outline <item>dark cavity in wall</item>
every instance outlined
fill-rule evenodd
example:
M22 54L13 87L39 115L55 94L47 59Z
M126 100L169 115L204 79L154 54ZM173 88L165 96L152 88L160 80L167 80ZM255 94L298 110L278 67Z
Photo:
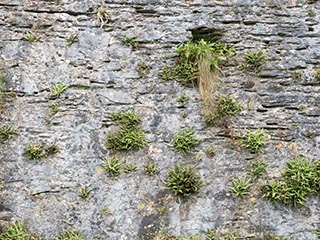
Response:
M221 29L210 28L204 27L198 27L200 28L190 29L190 30L192 34L192 41L198 41L202 39L208 42L216 42L220 41L223 35L224 31Z

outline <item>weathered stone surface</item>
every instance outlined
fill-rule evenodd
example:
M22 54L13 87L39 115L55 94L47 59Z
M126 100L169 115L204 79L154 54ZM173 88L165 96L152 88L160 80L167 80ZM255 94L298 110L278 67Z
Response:
M265 232L288 236L294 240L313 240L320 223L319 194L310 197L303 207L291 208L268 202L262 198L259 189L266 179L257 181L249 197L241 200L233 198L229 191L232 178L247 173L253 161L262 160L268 163L268 177L280 177L285 162L301 154L312 160L320 158L320 85L315 77L320 55L319 26L320 2L276 0L251 0L213 1L197 0L180 1L174 0L115 0L109 1L87 0L61 0L39 1L1 0L0 5L0 67L4 72L6 90L16 92L16 98L4 98L4 111L0 114L1 123L11 123L17 130L18 134L4 143L0 143L0 182L5 183L0 193L0 226L8 225L9 220L24 220L31 231L49 239L56 236L61 231L71 227L84 233L87 239L130 240L148 235L163 228L171 235L196 234L203 230L214 229L226 233L234 233L241 238L254 237ZM158 76L165 63L172 67L177 58L173 48L197 32L205 32L213 38L230 44L237 52L232 61L221 67L219 93L229 93L242 104L242 112L224 123L228 129L207 126L204 122L203 104L197 87L186 88L173 81L164 82ZM126 161L138 165L138 173L123 174L118 178L111 178L104 172L102 157L111 156L105 145L107 135L116 128L108 117L110 113L131 108L139 113L149 146L139 151L119 154ZM178 163L194 165L204 179L204 185L198 195L185 202L179 202L165 190L163 182L169 169ZM243 149L230 134L242 134L249 128L263 128L269 137L263 153L255 155ZM195 154L181 156L172 150L170 144L175 133L182 128L192 127L202 142ZM265 51L269 58L258 75L238 67L244 52L258 49ZM31 143L56 144L61 152L38 162L28 161L24 155L24 147ZM60 80L69 88L57 99L50 98L50 88ZM143 174L144 165L152 160L159 165L159 173L152 177ZM102 28L97 16L97 8L108 7L109 20ZM125 46L121 41L125 35L137 37L137 47ZM29 30L41 37L37 42L24 41L23 37ZM203 150L208 144L215 146L216 154L213 158L207 157ZM80 199L77 192L83 187L92 190L87 200ZM138 63L144 63L152 68L144 76L137 71ZM190 100L183 108L176 100L184 93ZM66 37L78 35L78 41L67 47ZM55 103L60 110L54 114L50 113L50 108ZM101 211L107 207L112 215L104 216ZM309 16L308 7L315 11L316 17ZM297 78L297 71L302 73L302 78Z

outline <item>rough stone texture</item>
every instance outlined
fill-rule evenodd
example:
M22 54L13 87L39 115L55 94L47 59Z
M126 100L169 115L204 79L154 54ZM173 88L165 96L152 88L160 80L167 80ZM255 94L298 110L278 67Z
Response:
M267 232L288 236L292 239L317 239L313 231L319 228L320 220L319 195L310 197L305 205L294 209L265 201L259 193L259 187L266 179L259 180L251 195L258 201L234 199L228 191L231 179L248 171L252 160L263 160L269 164L268 177L279 176L285 162L300 154L314 160L320 157L320 88L313 75L319 63L320 51L320 2L309 3L304 0L209 0L112 0L108 1L88 0L0 0L0 56L6 66L6 89L16 91L17 97L6 101L5 110L1 115L1 122L13 124L18 130L18 135L0 146L0 176L5 186L1 194L0 215L0 224L9 220L24 220L31 231L48 239L57 235L61 230L72 227L85 233L88 239L135 239L164 227L173 235L193 233L212 228L225 232L233 232L242 237L248 237ZM237 52L235 59L239 59L246 50L261 49L268 53L269 59L259 77L251 75L237 67L236 61L222 68L220 92L228 92L243 104L243 111L232 119L234 131L243 134L246 128L264 128L270 138L263 154L253 155L238 146L219 128L207 127L203 121L203 105L197 89L184 87L175 82L164 82L159 79L158 74L163 65L175 63L173 47L191 37L191 30L202 27L216 29L223 33L221 40L233 46ZM138 164L139 172L112 179L102 169L102 158L110 155L105 146L105 138L113 128L108 118L108 114L123 109L133 109L141 115L143 128L151 145L143 150L123 154L125 160ZM199 194L185 203L178 203L164 188L163 181L169 168L173 167L176 162L193 164L200 172L206 183ZM183 127L192 127L203 142L199 148L203 160L199 162L195 155L182 157L171 150L169 144L174 134ZM27 161L23 155L23 148L30 143L56 143L62 151L56 156L47 158L39 163ZM49 88L60 80L70 87L59 99L50 99ZM143 165L152 159L159 164L160 173L152 178L142 173ZM95 11L100 6L109 7L110 21L101 29ZM32 43L22 40L24 35L35 23L39 26L34 32L41 37L39 41ZM122 44L121 40L125 34L138 37L138 46L135 50ZM77 192L83 185L93 189L88 200L79 199ZM144 62L152 68L146 76L142 76L135 70L138 62ZM205 156L202 149L212 143L216 148L216 156L211 159ZM185 108L180 108L177 99L183 92L192 99ZM68 47L64 38L78 33L79 42ZM56 102L62 110L53 116L49 115L49 106ZM101 210L107 207L113 212L111 216L102 216ZM295 71L302 71L303 77L298 80L294 78ZM308 7L312 7L317 15L309 18ZM165 210L162 214L157 213L158 208Z

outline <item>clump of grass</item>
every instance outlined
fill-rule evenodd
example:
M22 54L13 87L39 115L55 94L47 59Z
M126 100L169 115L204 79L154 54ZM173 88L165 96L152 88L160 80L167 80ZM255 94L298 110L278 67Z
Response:
M278 180L272 180L267 184L262 187L263 197L271 201L277 201L290 206L302 205L306 200L307 196L314 193L319 192L320 180L319 160L313 163L309 161L303 157L299 157L298 159L288 162L285 169L282 173L282 179Z
M78 42L78 35L76 34L74 34L66 38L67 46L70 46L74 43Z
M46 146L38 144L30 144L25 147L24 152L25 156L30 160L37 160L37 161L45 157L48 157L49 155L53 155L59 152L59 147L53 144L48 146Z
M127 46L131 46L132 48L136 48L138 45L137 37L135 36L130 37L127 35L126 34L122 40L121 39L122 44L123 44Z
M247 130L247 134L241 137L241 145L247 149L252 153L258 153L262 152L262 149L263 147L266 143L266 137L263 130L262 129L258 129L255 131Z
M215 101L215 106L207 109L205 113L205 122L210 125L214 126L224 121L225 117L229 116L233 116L237 114L237 113L241 111L241 104L240 104L233 98L229 95L225 94L218 96L216 100Z
M183 106L185 106L190 100L190 98L185 94L183 94L178 97L178 102Z
M107 23L109 19L108 8L104 7L99 7L97 10L97 16L99 20L101 25L100 24L100 28L104 28L102 27Z
M0 127L0 141L3 142L9 139L10 138L11 138L16 134L16 130L11 126L13 125L5 125Z
M144 168L144 172L148 175L151 176L155 175L158 171L158 167L156 163L152 161L151 161L147 163Z
M108 208L104 208L101 210L101 214L105 216L108 216L112 214L111 210Z
M208 229L205 235L205 240L213 240L217 239L217 237L215 231L213 229L209 229L209 231Z
M294 78L294 79L298 80L302 79L303 75L303 72L301 71L295 71L293 76Z
M204 150L205 154L209 157L211 158L215 156L216 150L215 152L215 147L212 145L207 146Z
M64 93L67 89L68 88L67 86L62 83L64 82L59 81L61 82L57 82L59 83L53 85L50 89L50 93L52 97L58 97Z
M167 65L164 65L162 68L161 73L160 71L159 76L162 80L166 81L173 80L174 78L174 73L172 69Z
M121 111L114 113L111 114L110 117L111 120L119 125L128 127L129 128L135 128L141 121L139 115L135 112L131 110L127 110L129 111Z
M315 77L318 82L320 83L320 69L317 69L315 73Z
M185 197L198 193L200 189L203 184L203 182L199 174L190 166L183 166L177 165L175 169L170 169L168 173L168 175L165 181L165 184L166 188L170 189L175 195L181 197Z
M261 161L258 161L253 163L252 162L250 172L255 176L253 177L258 178L261 177L265 172L266 174L266 168L268 165L268 164Z
M174 137L171 144L173 149L173 150L183 155L184 155L193 151L194 147L200 144L202 142L194 135L194 131L193 130L189 128L190 129L184 129L178 132Z
M27 32L23 38L23 40L30 42L35 42L39 40L41 38L32 32L30 31L28 32Z
M138 150L144 147L147 143L145 139L145 135L143 131L141 129L122 127L117 131L112 133L107 137L107 141L106 146L109 149L113 151L120 150Z
M307 9L308 16L311 17L315 17L317 15L313 7L309 6Z
M83 234L78 232L73 229L68 229L70 230L64 231L59 235L59 237L52 239L55 240L85 240L85 238Z
M8 227L4 232L0 233L0 239L3 240L41 240L41 238L32 234L26 230L25 224L22 222L17 222Z
M145 135L143 131L137 126L140 122L140 118L135 112L131 111L121 112L111 114L111 120L120 125L120 129L118 131L110 133L109 135L106 140L107 140L106 147L112 151L121 150L137 150L143 148L147 143L145 139Z
M139 73L139 74L143 76L147 74L151 68L152 67L143 62L139 62L136 67L136 69Z
M83 199L87 199L91 191L92 190L87 187L84 187L80 189L78 193L78 196L82 198Z
M105 170L110 176L115 177L119 176L123 167L124 163L118 157L114 156L112 156L104 162L103 166Z
M234 186L230 188L230 192L236 197L244 197L244 196L249 194L250 187L252 186L251 179L250 179L246 177L238 177L231 180L233 185Z
M249 51L245 53L243 58L243 62L241 62L240 67L248 70L253 71L258 74L261 70L263 65L268 59L268 57L265 52L264 52L260 50L252 50L254 51Z
M54 104L53 104L49 106L51 116L52 115L54 115L60 111L59 106L60 105Z
M26 156L29 160L39 160L44 157L44 150L42 145L38 144L31 144L27 146L26 146L24 150L24 152Z
M123 169L125 173L129 173L136 172L138 170L138 166L137 168L136 164L132 163L129 163L125 165Z

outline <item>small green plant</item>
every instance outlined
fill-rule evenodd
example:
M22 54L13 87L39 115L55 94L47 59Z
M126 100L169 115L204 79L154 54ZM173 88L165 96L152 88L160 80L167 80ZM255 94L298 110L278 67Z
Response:
M320 83L320 69L317 69L315 73L315 77L318 82Z
M0 233L0 239L3 240L41 240L41 238L34 235L27 231L23 222L17 222L8 227L4 232Z
M175 151L183 155L184 155L193 151L194 147L200 144L201 142L200 140L196 138L192 129L188 128L190 129L184 129L178 132L174 137L171 144L174 151Z
M144 168L144 172L148 175L151 176L155 175L158 171L158 167L156 163L152 161L151 161L147 163Z
M135 172L139 169L138 168L134 163L128 163L130 164L126 164L123 169L125 173L130 173Z
M138 47L138 43L137 38L136 36L130 37L127 35L126 34L122 40L121 39L122 44L123 44L127 46L132 46L130 47L134 48Z
M119 176L123 167L124 163L118 157L114 156L112 157L111 157L104 162L103 166L105 170L110 176L115 177Z
M301 71L295 71L294 73L294 77L293 75L294 79L299 80L301 80L303 76L303 72Z
M55 145L54 144L47 147L39 144L30 144L25 147L24 152L25 156L30 160L39 160L42 158L50 156L48 155L53 155L59 152L59 150L57 146Z
M26 146L24 150L24 152L26 156L29 160L39 160L44 157L44 150L42 145L36 144L31 144L27 146Z
M264 63L268 60L268 56L263 51L259 50L252 50L254 51L249 51L245 53L243 58L244 58L243 62L240 65L241 68L243 68L254 71L254 72L259 73L261 70Z
M0 141L3 142L9 139L10 138L11 138L16 134L16 130L11 126L13 125L5 125L0 127Z
M266 174L266 168L268 165L268 164L261 161L258 161L253 163L252 162L250 172L255 176L253 177L258 178L261 177L265 172Z
M249 194L249 190L252 185L251 181L252 180L246 177L238 177L231 180L233 185L234 186L230 188L230 192L236 197L244 197L244 196Z
M111 114L110 117L111 120L119 125L124 126L125 126L128 128L135 128L141 121L139 115L135 112L131 110L127 110L129 111L121 111L114 113Z
M183 94L178 97L178 102L183 106L185 106L190 100L190 98L185 94Z
M149 66L145 63L143 62L139 62L136 67L136 69L142 76L147 74L151 68L151 66Z
M108 12L108 8L104 7L99 7L97 10L97 15L101 25L100 24L100 28L103 28L104 26L108 21L110 16L109 16Z
M70 230L64 231L59 235L59 237L52 239L55 240L85 240L85 238L83 234L78 232L73 229L68 229Z
M209 229L209 231L208 229L205 236L205 240L216 240L217 238L215 231L213 229Z
M76 34L74 34L66 38L67 46L70 46L74 43L78 42L78 35Z
M23 38L25 41L34 42L38 41L38 40L41 38L32 32L30 31L28 32L27 32Z
M59 83L53 85L51 89L50 87L50 92L52 97L58 97L64 93L67 89L68 88L67 86L62 83L64 82L59 81L61 82L57 82Z
M303 157L299 157L298 159L288 162L285 169L282 173L282 179L278 180L272 180L267 184L262 187L263 197L271 201L277 201L290 206L302 205L306 200L307 196L314 193L319 192L320 181L319 162L320 160L316 161L313 163L309 161Z
M52 115L54 115L60 111L59 106L60 105L54 104L53 104L49 106L51 116Z
M207 146L204 150L205 154L209 157L211 158L214 157L216 152L215 151L215 147L212 145Z
M137 150L143 148L147 143L145 139L145 135L144 133L141 129L122 127L117 131L109 134L107 138L107 140L106 147L111 150L113 151L120 150Z
M195 171L193 167L189 166L183 166L177 165L175 169L171 169L169 170L168 175L165 181L165 184L166 188L170 189L175 195L181 197L185 197L198 193L200 189L203 184L203 182L199 174Z
M120 125L120 129L117 131L109 134L106 140L107 141L106 146L109 149L113 151L118 150L135 150L143 148L147 143L145 139L145 135L143 131L137 126L140 122L140 118L135 112L131 111L119 111L121 112L114 113L110 115L111 120Z
M174 79L174 74L172 68L171 69L168 65L164 65L162 68L162 69L159 74L159 76L162 80L167 81Z
M247 134L241 137L241 145L247 149L252 153L258 153L262 152L262 148L266 143L266 137L263 130L262 129L258 129L255 131L247 130Z
M232 234L228 234L221 239L223 240L237 240L238 238Z
M112 214L111 210L108 208L104 208L101 210L101 214L105 216L108 216Z
M316 13L313 7L309 6L307 9L308 16L311 17L316 17Z
M91 191L88 187L84 187L80 189L78 193L78 196L82 198L83 199L87 199Z
M222 117L225 116L233 116L237 114L241 109L241 105L233 98L228 95L221 95L217 98L216 103L217 114Z

